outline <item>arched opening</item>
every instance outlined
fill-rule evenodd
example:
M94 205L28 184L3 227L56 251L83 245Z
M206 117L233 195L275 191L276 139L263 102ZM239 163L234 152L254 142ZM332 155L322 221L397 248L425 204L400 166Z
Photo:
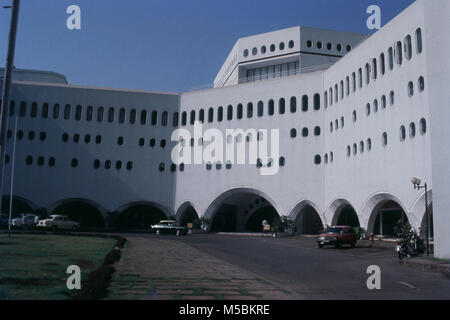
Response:
M265 219L267 222L267 224L272 225L275 219L280 218L277 212L273 206L269 205L269 206L262 207L255 210L251 215L247 222L245 227L245 231L254 232L263 232L263 228L262 223Z
M210 231L217 232L227 232L248 231L261 232L263 228L262 225L263 220L266 220L268 224L272 224L276 218L280 217L278 208L271 204L275 203L261 192L253 189L242 188L228 190L214 200L205 212L204 217L208 221Z
M191 204L187 203L188 204L181 206L177 215L178 219L178 220L182 226L186 226L190 223L192 223L194 229L199 229L200 227L200 220L197 212L193 206Z
M424 211L423 216L420 227L420 236L422 237L426 237L426 233L427 227L428 224L429 237L433 238L434 236L433 217L433 207L431 202L428 206L428 222L427 219L427 215Z
M116 221L115 222L115 228L120 229L150 229L150 226L157 223L161 220L167 219L167 218L163 211L154 205L152 204L136 204L132 205L120 212Z
M300 210L297 216L295 221L296 231L298 234L302 234L311 235L320 234L323 230L323 224L321 219L317 211L311 205L307 205Z
M348 204L347 204L342 207L338 213L337 221L336 223L337 225L346 226L359 227L360 223L356 212L352 206Z
M81 200L74 200L72 201L68 201L61 204L51 211L51 214L55 214L62 215L69 217L72 221L76 221L80 223L80 228L86 229L87 228L105 228L105 221L103 216L99 209L92 204Z
M372 231L374 235L391 237L395 237L395 226L399 223L409 223L407 216L400 204L393 200L386 200L379 203L372 211L370 220L373 221Z
M13 196L12 207L12 217L18 217L20 214L35 213L34 206L28 201L19 197ZM10 196L3 196L2 198L2 202L1 213L9 216L10 204Z

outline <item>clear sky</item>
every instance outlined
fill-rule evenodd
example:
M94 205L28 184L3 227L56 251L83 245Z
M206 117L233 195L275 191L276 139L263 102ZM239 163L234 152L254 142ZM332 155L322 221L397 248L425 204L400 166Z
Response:
M299 25L361 33L372 33L366 26L367 15L366 10L369 5L376 4L381 8L383 26L415 0L231 0L225 1L209 0L21 0L21 6L15 64L17 68L49 70L64 74L72 84L120 88L180 92L211 83L237 38ZM10 10L0 8L0 65L4 68L10 15ZM73 3L81 8L82 29L70 31L66 27L66 8ZM11 0L0 0L0 6L11 4Z

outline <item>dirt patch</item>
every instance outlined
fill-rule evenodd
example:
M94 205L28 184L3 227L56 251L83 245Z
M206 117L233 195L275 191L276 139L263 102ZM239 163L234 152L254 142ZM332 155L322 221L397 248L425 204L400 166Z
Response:
M115 269L113 266L114 263L120 260L121 256L121 248L123 248L126 242L125 238L118 236L113 236L111 237L117 240L117 241L114 247L108 254L105 258L101 266L97 270L93 271L89 274L87 278L82 284L82 289L75 294L75 295L71 297L74 300L96 300L103 299L107 296L108 292L108 288L110 284Z

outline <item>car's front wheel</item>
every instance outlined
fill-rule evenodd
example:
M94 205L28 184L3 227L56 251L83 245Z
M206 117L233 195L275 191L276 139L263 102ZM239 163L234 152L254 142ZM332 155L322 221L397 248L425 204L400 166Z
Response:
M156 235L160 235L160 230L156 230L155 234L156 232Z
M323 244L318 244L318 246L321 250L323 248Z
M78 227L77 226L73 226L72 229L72 231L77 231L78 229Z
M179 230L176 231L176 236L181 236L182 234L183 233Z
M55 232L58 230L57 226L55 225L51 227L51 230Z
M338 241L336 241L335 246L335 248L341 248L341 243Z
M351 242L351 247L354 248L356 247L357 241L358 240L355 240Z

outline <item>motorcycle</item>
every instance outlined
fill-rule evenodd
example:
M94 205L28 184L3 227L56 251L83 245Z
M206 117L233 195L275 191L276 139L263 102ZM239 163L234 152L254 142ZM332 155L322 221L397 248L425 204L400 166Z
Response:
M425 252L425 247L423 239L419 237L415 231L411 230L406 238L400 238L396 239L396 246L395 250L397 254L399 259L401 260L406 257L408 259L412 258L413 256L417 256Z

